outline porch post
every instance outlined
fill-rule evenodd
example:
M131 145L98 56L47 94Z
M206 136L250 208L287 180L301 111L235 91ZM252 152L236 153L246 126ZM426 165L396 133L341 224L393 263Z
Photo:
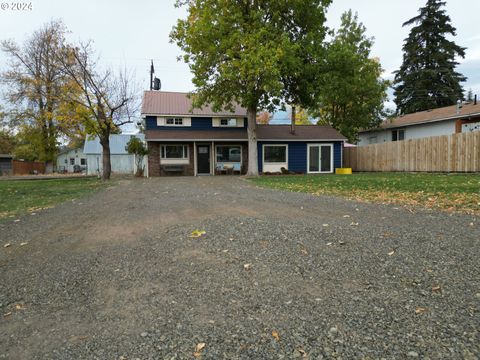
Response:
M194 146L194 159L193 157L194 165L194 176L197 176L197 151L196 144L195 140L193 144Z
M215 175L215 162L214 164L215 158L215 154L214 141L212 141L211 146L211 172L214 177Z

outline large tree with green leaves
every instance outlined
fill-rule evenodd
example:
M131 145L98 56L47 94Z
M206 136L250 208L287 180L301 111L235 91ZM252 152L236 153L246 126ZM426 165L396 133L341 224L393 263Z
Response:
M171 34L171 38L185 53L183 58L190 66L196 91L192 98L194 106L199 107L210 103L214 109L231 108L235 101L247 109L249 150L248 175L253 176L258 174L256 135L256 123L257 111L263 109L272 111L274 107L285 103L303 105L307 105L313 101L313 90L323 56L323 41L326 33L325 22L325 10L332 0L221 0L177 0L177 6L184 5L188 7L188 18L178 21Z
M378 125L385 115L384 104L387 97L386 91L389 85L388 81L381 79L382 69L379 60L371 57L371 48L373 44L373 39L367 37L365 27L352 12L348 11L342 15L340 28L336 32L332 32L333 38L328 44L325 64L317 88L317 106L312 111L312 115L319 118L319 124L330 125L338 130L351 141L356 141L359 128L369 128Z
M409 26L414 25L404 43L403 48L404 53L402 65L395 75L394 88L395 103L399 114L406 114L455 104L458 99L463 99L463 90L460 83L467 79L456 70L457 63L456 58L465 56L465 48L458 46L454 41L447 39L456 35L456 29L451 25L451 21L444 8L446 2L439 0L428 0L425 6L420 9L418 15L405 22L402 26Z
M7 87L6 98L10 106L7 110L7 116L11 126L16 127L29 134L35 134L37 158L43 161L52 162L55 158L57 149L59 132L58 123L58 110L64 98L66 77L62 70L62 66L58 59L65 42L65 35L67 31L62 21L51 21L32 34L21 46L10 40L1 41L1 48L8 57L9 61L8 68L0 75L0 79Z

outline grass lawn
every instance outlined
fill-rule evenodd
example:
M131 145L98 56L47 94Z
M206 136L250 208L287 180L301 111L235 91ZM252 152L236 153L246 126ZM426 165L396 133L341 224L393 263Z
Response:
M82 196L106 185L96 178L72 178L68 179L32 180L0 180L0 220L7 218L37 211L46 208L51 207L58 203L77 198Z
M317 175L295 176L264 176L250 180L260 186L293 191L313 193L319 195L326 194L343 196L352 199L363 201L387 203L402 205L417 205L451 211L458 211L473 214L480 215L480 175L466 174L424 174L402 173L356 173L352 175Z

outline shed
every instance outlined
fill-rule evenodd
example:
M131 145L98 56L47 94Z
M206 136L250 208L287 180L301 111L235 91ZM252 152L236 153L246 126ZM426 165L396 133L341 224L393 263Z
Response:
M144 141L144 134L117 134L110 136L111 168L113 174L131 174L135 173L135 166L134 155L129 155L125 148L132 137L136 137ZM99 174L103 171L102 158L103 151L98 137L86 140L83 151L87 159L87 174L92 175Z

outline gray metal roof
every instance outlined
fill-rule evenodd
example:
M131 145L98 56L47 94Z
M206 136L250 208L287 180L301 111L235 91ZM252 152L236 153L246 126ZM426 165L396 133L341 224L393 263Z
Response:
M144 115L170 115L203 116L240 116L245 117L247 113L246 109L237 104L234 104L234 112L223 110L215 112L209 105L205 106L200 109L196 108L192 110L192 100L188 97L189 93L176 92L154 91L145 91L142 103L142 108L141 113Z
M111 154L128 154L125 148L131 137L137 137L143 141L145 138L143 134L120 134L116 135L110 135L110 148ZM84 154L102 154L102 147L98 137L94 137L96 138L86 140L84 146Z

